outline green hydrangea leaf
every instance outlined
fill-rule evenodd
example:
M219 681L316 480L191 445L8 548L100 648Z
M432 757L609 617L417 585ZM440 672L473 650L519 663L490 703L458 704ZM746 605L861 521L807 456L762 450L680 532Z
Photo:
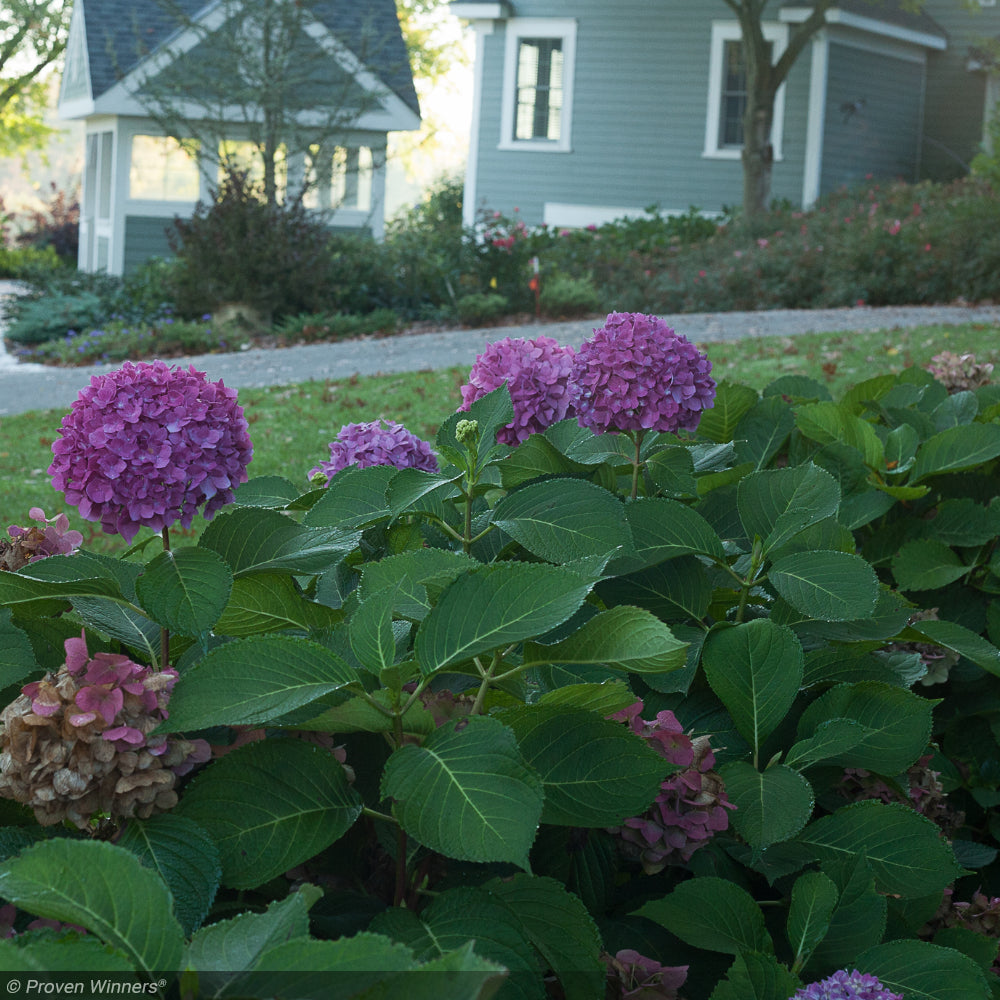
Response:
M565 621L579 608L590 589L592 583L568 569L544 564L499 563L463 574L444 590L437 604L424 620L417 633L414 650L422 672L426 675L481 654L545 633Z
M288 636L261 636L229 642L212 650L179 679L171 695L169 719L159 727L158 732L189 732L217 725L254 725L270 721L307 704L324 695L357 682L357 673L338 655L316 642Z
M616 826L629 817L641 815L653 802L665 777L676 769L622 724L579 709L533 705L501 712L499 718L513 730L525 762L538 774L543 783L545 803L541 818L543 823L584 828Z
M250 479L236 488L232 503L238 506L261 507L283 509L299 498L301 491L289 480L281 476L263 476Z
M252 968L264 952L286 941L307 937L309 933L308 911L320 892L313 887L309 886L269 905L263 912L247 912L203 927L193 935L187 951L187 966L199 972L229 974L226 980L214 980L214 985L219 992L226 981L231 981L239 973Z
M341 618L340 613L326 606L304 598L291 577L286 574L262 573L238 578L234 581L227 605L213 629L215 634L236 638L253 636L276 631L314 632L329 627Z
M792 630L766 619L758 619L744 624L712 630L705 642L702 661L707 680L732 717L738 731L756 752L789 710L802 682L804 658L801 645Z
M765 553L779 548L810 526L832 517L837 511L840 500L840 488L835 478L828 472L810 463L805 465L752 473L740 480L737 491L737 504L740 517L749 539L760 537Z
M221 866L218 850L206 831L190 820L171 813L164 813L145 820L133 820L128 823L118 841L119 846L134 853L144 865L156 871L170 889L173 899L173 912L188 936L199 927L209 911L221 880Z
M853 746L826 758L831 762L844 767L863 768L891 777L903 772L924 753L931 735L933 709L937 702L917 695L902 687L878 681L863 681L855 684L842 684L830 689L810 704L800 717L797 731L801 738L818 731L823 724L838 719L852 720L866 729L863 737Z
M512 731L493 717L478 716L445 724L429 735L420 746L406 744L392 753L384 769L381 786L383 796L393 798L393 811L405 830L428 848L457 859L482 862L507 861L528 868L528 854L543 808L542 780L525 764Z
M353 824L363 809L360 797L348 783L342 766L331 752L298 739L270 738L232 751L195 776L174 813L191 819L207 830L219 848L224 884L236 889L257 887L314 855L340 838Z
M366 527L388 518L390 513L386 493L390 480L398 473L394 466L374 465L363 468L348 467L338 472L333 478L322 496L305 515L302 524L312 528L323 528L352 529Z
M597 614L564 640L551 644L525 642L523 664L602 664L614 669L639 673L666 673L684 666L688 645L676 638L668 627L650 612L642 609L623 605Z
M878 978L885 988L900 993L909 1000L969 1000L973 997L986 997L989 992L987 974L973 959L953 949L922 941L912 940L898 940L883 943L864 952L856 958L857 967Z
M761 772L745 761L736 761L721 766L719 772L725 784L727 797L736 808L730 815L730 823L752 848L761 851L772 845L791 838L801 831L811 817L814 804L814 794L809 782L798 772L782 764L773 765Z
M43 841L0 865L0 897L40 917L80 925L128 957L134 967L147 973L180 968L184 932L172 913L172 901L167 886L155 872L143 866L134 854L106 842L57 839Z
M493 522L531 553L552 563L561 564L588 557L598 556L630 546L631 540L621 503L614 494L590 482L573 479L552 479L530 484L510 493L497 504L494 510Z
M788 1000L800 986L799 980L771 954L754 951L742 951L737 956L727 972L725 979L718 983L709 1000Z
M768 579L777 592L793 607L812 618L827 622L847 621L871 617L875 609L879 591L878 580L872 567L860 556L839 551L816 551L798 553L780 558L770 567Z
M888 805L878 801L863 801L840 809L811 823L798 837L797 841L810 847L820 862L841 862L858 854L865 857L880 891L908 898L924 896L944 888L963 873L951 848L931 821L904 805Z
M191 637L201 636L215 625L227 605L233 584L233 575L220 555L204 548L188 547L160 553L148 565L136 581L136 592L143 609L158 623L172 632Z
M826 934L840 897L836 884L823 872L811 871L799 876L792 888L787 927L787 936L793 952L795 965L800 966L805 963Z
M693 878L681 883L665 897L645 903L635 913L663 926L678 938L696 948L736 955L748 951L773 953L773 945L765 926L762 912L753 898L745 889L727 880L711 876Z

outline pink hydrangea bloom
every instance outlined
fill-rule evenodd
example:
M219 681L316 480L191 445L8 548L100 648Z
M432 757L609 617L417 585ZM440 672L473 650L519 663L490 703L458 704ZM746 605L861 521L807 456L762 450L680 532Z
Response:
M54 484L87 520L100 521L104 530L131 541L142 525L157 531L179 520L187 528L199 506L207 519L232 500L235 487L246 480L252 446L242 408L237 403L235 390L207 380L205 373L157 362L126 363L112 372L92 377L62 421L59 438L52 447L55 458L48 470Z
M411 467L431 472L438 472L438 463L429 443L415 436L400 424L380 420L366 423L353 423L343 426L335 439L329 443L331 460L322 462L309 471L309 479L321 473L326 477L328 486L331 478L338 472L351 465L356 465L360 468L377 465L388 465L400 469Z
M68 517L63 512L51 518L46 518L44 510L39 507L32 507L29 511L29 517L44 527L23 527L12 524L8 529L9 536L16 540L20 538L29 562L33 562L51 555L60 554L71 554L82 544L83 536L79 531L70 530Z
M876 977L855 970L849 973L844 970L839 970L826 979L808 985L795 993L791 1000L903 1000L903 994L894 992L884 987Z
M607 954L603 955L608 974L608 985L607 996L622 1000L676 1000L678 990L687 979L688 966L667 967L631 948L618 951L613 957Z
M507 338L488 345L482 354L478 355L470 371L468 383L462 387L462 410L467 411L473 402L507 382L513 404L514 419L496 435L501 444L516 445L530 436L571 415L571 392L569 383L575 352L572 347L563 347L550 337L540 336L534 339Z
M644 431L675 432L679 429L695 430L703 410L713 406L716 384L710 375L711 363L695 346L657 317L635 313L612 313L607 318L606 324L582 345L574 360L572 375L573 402L580 425L599 433L619 431Z
M621 826L610 831L620 836L623 853L640 861L647 873L656 874L669 864L686 864L695 852L717 833L728 829L728 810L735 808L726 796L724 783L714 769L715 759L706 736L693 739L684 733L683 728L671 711L660 711L653 722L642 719L643 703L638 701L610 717L628 724L630 729L645 740L660 756L681 768L663 781L657 798L643 816L627 818Z

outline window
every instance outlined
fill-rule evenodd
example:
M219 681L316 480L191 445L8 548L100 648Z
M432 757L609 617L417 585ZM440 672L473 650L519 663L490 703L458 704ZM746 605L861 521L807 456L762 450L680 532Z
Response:
M225 140L219 143L218 154L219 166L217 176L219 185L225 180L228 172L238 171L244 173L251 184L263 187L264 179L264 162L262 148L252 141ZM275 160L275 177L276 197L278 202L284 202L287 186L288 166L285 147L278 148Z
M520 39L517 66L515 140L541 139L559 141L563 98L563 62L562 39Z
M747 102L746 72L739 25L735 22L715 22L712 27L712 40L709 75L708 107L704 156L736 159L740 157L743 143L743 116ZM779 89L775 102L772 141L776 158L780 160L784 103L784 86ZM787 38L787 26L774 24L764 26L764 35L768 43L772 60L783 51Z
M312 147L306 159L307 176L311 184L302 202L308 207L314 209L348 209L366 212L372 209L372 187L374 168L374 157L370 147L336 147L331 155L323 155L317 147Z
M129 178L129 198L162 201L197 202L200 191L200 178L196 157L172 138L146 135L135 135L132 139Z
M506 22L506 40L501 125L500 148L542 151L569 151L571 106L576 27L575 20L514 18Z

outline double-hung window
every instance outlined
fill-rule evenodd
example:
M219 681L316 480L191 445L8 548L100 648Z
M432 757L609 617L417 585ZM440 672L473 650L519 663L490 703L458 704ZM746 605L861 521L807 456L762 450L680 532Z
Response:
M707 117L704 157L736 159L740 157L743 144L743 117L747 100L746 66L739 25L735 22L715 22L712 26ZM764 34L772 60L784 50L787 40L787 26L782 24L764 25ZM784 111L784 86L776 95L772 133L772 143L776 158L780 160Z
M515 18L506 22L506 38L500 148L548 151L569 151L570 145L573 64L575 52L575 21L562 19Z

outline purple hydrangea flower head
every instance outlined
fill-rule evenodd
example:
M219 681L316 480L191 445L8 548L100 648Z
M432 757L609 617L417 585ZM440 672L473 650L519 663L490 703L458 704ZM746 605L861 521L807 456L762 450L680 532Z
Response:
M206 379L205 373L157 362L124 363L118 370L92 377L62 421L59 439L51 446L55 457L48 470L54 484L87 520L100 521L105 532L121 534L128 543L143 525L157 531L179 520L187 528L201 505L206 519L232 500L235 487L247 479L246 469L253 452L246 419L232 389Z
M516 445L534 433L540 433L552 424L572 415L570 379L575 352L572 347L564 347L552 338L541 336L533 339L507 338L488 345L482 354L478 355L470 371L468 383L461 389L463 401L460 410L468 410L473 402L507 382L513 404L514 420L498 432L497 439L501 444Z
M672 433L680 429L695 430L703 410L713 406L716 384L710 375L711 363L695 346L657 317L635 313L610 313L604 326L582 345L574 360L572 375L573 401L579 423L597 433L649 430Z
M790 1000L903 1000L903 994L894 992L883 986L878 979L871 975L863 974L856 970L850 973L840 969L828 978L811 984L797 991Z
M619 846L625 855L640 862L646 874L656 874L668 865L686 865L696 851L717 833L728 829L728 811L735 808L726 795L724 782L714 770L715 758L707 737L693 738L685 734L683 728L671 711L658 712L654 721L642 720L643 703L638 701L609 717L623 722L661 756L681 769L663 780L658 796L644 815L626 819L621 827L611 829L620 839Z
M400 469L412 467L430 472L438 472L438 463L429 443L417 437L400 424L390 421L379 420L365 423L353 423L343 426L336 437L329 445L331 458L310 470L309 479L322 473L327 479L326 486L336 473L351 465L356 465L360 468L376 465L388 465Z

